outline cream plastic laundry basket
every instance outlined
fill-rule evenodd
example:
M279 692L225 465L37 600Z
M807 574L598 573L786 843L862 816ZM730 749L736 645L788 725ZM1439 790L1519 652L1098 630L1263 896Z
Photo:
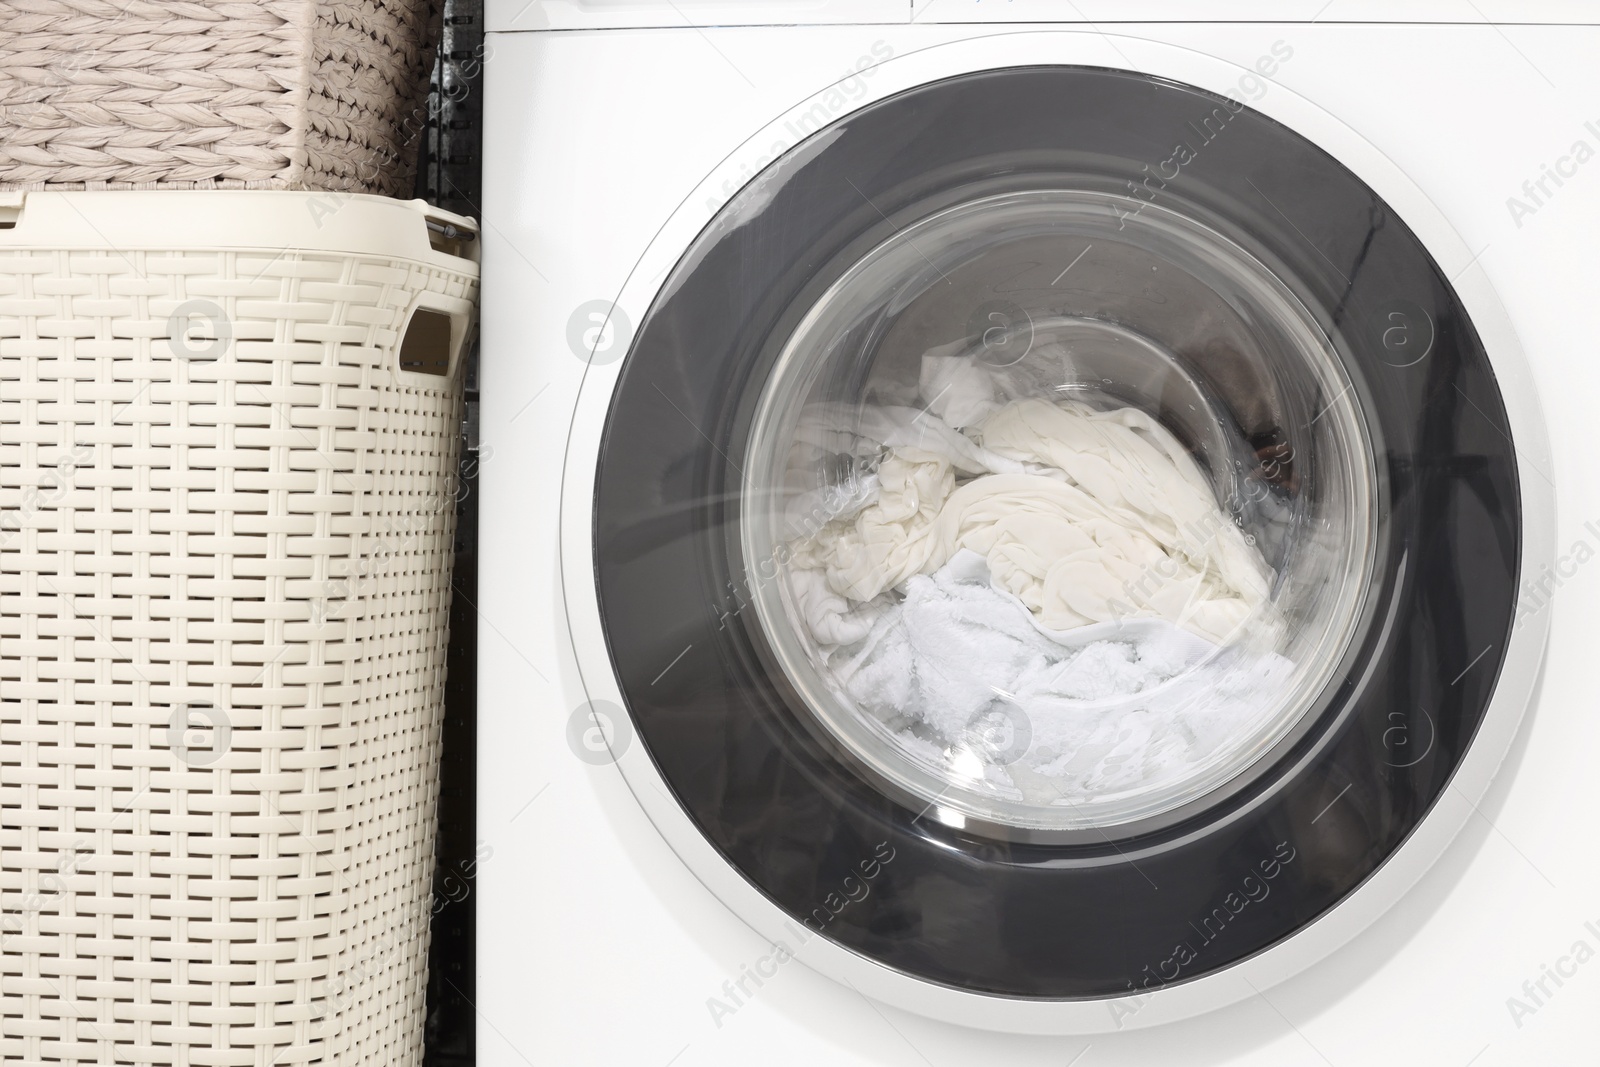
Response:
M461 353L470 329L478 278L471 222L412 204L362 196L217 191L13 194L0 202L0 957L0 1060L6 1063L273 1064L411 1064L419 1061L449 594Z

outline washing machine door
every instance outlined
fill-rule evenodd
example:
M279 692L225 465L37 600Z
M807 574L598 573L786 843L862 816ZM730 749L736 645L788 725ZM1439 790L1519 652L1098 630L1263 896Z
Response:
M1021 999L1108 998L1196 980L1296 935L1399 851L1445 790L1485 716L1513 623L1521 533L1515 443L1489 358L1451 285L1412 231L1368 186L1312 142L1234 101L1164 80L1104 69L1035 66L964 75L893 96L821 131L759 174L698 236L640 325L613 395L597 472L593 535L598 598L611 660L637 735L679 806L723 858L801 929L920 982Z

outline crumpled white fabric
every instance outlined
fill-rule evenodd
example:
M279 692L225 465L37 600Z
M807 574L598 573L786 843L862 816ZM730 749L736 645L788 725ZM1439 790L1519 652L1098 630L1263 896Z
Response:
M1130 408L1102 412L1080 403L1027 398L996 406L981 370L958 358L932 354L923 361L923 390L936 389L927 409L822 406L807 413L797 437L802 453L862 455L862 443L887 449L876 469L875 500L864 493L833 515L810 508L811 526L790 519L796 568L820 571L829 590L850 601L869 602L914 576L938 570L962 547L984 555L996 586L1018 597L1047 629L1061 631L1133 617L1157 617L1220 644L1267 602L1271 571L1221 511L1195 462L1172 434L1146 413ZM978 420L963 434L939 417L934 407Z
M1226 651L1164 620L1144 620L1111 639L1092 640L1070 648L1042 632L1016 600L991 586L983 558L963 548L940 570L908 579L901 602L878 601L853 617L865 627L856 641L824 651L825 663L844 696L935 759L966 750L984 778L1016 788L1026 799L1051 804L1063 797L1076 803L1134 788L1151 788L1180 779L1230 740L1250 734L1274 712L1272 697L1294 665L1278 655L1244 656Z
M991 368L979 365L972 358L949 354L949 350L966 346L965 340L933 350L922 358L918 390L927 400L927 410L957 429L979 422L999 408L1000 393Z
M851 519L880 496L880 475L855 469L846 477L823 478L817 473L824 465L861 464L889 449L941 457L954 470L968 475L1025 471L1025 465L987 450L927 410L897 405L853 405L833 403L812 405L803 411L794 431L788 459L784 520L788 538L814 537L827 522Z

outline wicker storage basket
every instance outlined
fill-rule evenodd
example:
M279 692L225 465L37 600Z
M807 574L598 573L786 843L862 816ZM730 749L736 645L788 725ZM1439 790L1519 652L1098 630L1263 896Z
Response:
M470 223L414 202L282 192L43 193L0 196L0 943L0 1060L6 1063L411 1065L420 1059L461 390L457 372L478 285Z
M410 196L441 4L434 0L7 0L0 4L0 189L221 188L335 190Z

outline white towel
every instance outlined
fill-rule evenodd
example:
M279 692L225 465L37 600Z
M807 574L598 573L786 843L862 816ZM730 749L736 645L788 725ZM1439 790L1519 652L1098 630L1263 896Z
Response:
M1080 801L1136 788L1153 788L1182 777L1226 743L1257 729L1274 712L1272 697L1294 665L1278 655L1248 656L1224 650L1161 619L1136 621L1110 636L1067 645L1042 632L1019 601L992 587L982 557L961 549L945 568L909 579L900 604L890 598L857 608L855 642L821 650L825 665L843 697L934 759L967 764L971 773L1013 787L1035 802Z

